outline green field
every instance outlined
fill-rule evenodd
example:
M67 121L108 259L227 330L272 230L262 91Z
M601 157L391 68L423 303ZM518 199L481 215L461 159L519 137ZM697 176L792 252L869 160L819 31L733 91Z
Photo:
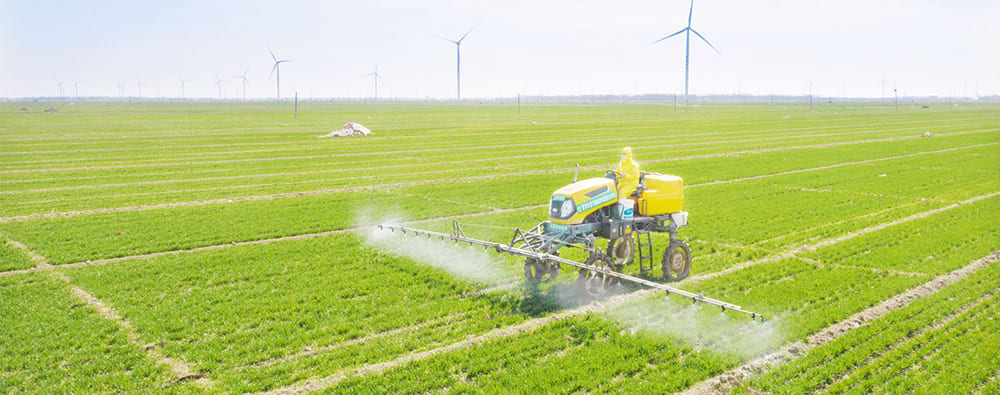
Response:
M476 393L681 392L797 344L807 344L766 370L715 389L741 393L849 392L996 393L1000 390L999 320L1000 180L1000 104L893 106L874 103L824 104L811 113L807 104L706 105L679 109L653 104L551 104L523 106L464 103L300 103L297 119L288 103L54 103L60 112L20 111L21 103L3 103L0 114L0 393L189 392ZM691 224L679 232L695 253L691 277L674 286L741 305L771 318L764 323L624 284L604 301L574 296L575 274L564 269L557 282L535 289L522 285L522 260L415 239L377 239L369 226L388 221L447 232L457 217L471 236L506 243L515 227L528 228L545 219L551 191L571 182L578 164L581 178L596 177L615 165L623 146L631 146L644 170L683 176ZM816 341L816 334L943 278L955 280L901 302L832 338ZM375 136L338 139L317 138L352 120L365 124ZM453 265L495 270L484 279L456 273ZM659 269L641 274L634 264L624 271L661 282ZM665 238L656 238L654 255L663 253Z

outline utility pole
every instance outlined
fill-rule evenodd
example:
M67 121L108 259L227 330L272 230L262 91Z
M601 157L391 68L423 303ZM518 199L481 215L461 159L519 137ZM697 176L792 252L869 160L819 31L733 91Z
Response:
M522 114L521 113L521 98L519 92L517 95L517 107L518 115Z
M675 113L677 110L677 95L675 92L674 96L673 105L673 109Z
M898 92L897 88L894 88L893 91L894 92L895 108L898 109Z
M297 105L298 101L297 96L297 92L296 90L294 97L294 118L297 118Z
M809 85L809 94L810 112L814 111L813 110L813 99L812 86L812 82L810 82Z

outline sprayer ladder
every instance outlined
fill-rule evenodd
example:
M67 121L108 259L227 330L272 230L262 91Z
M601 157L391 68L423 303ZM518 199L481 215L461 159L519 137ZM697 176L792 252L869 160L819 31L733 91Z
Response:
M647 230L636 230L637 246L639 258L639 266L642 273L653 269L653 263L652 256L653 252L650 232Z

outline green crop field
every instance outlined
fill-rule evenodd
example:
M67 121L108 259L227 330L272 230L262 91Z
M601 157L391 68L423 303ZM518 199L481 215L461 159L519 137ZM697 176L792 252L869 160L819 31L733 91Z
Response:
M421 393L430 392L515 393L714 393L1000 393L1000 132L1000 104L975 103L893 106L879 103L803 104L710 104L680 109L654 104L534 104L521 107L502 103L303 103L296 118L289 103L73 103L31 103L34 108L59 106L59 112L19 111L20 103L3 103L0 113L0 393L228 392ZM372 225L388 222L449 233L457 218L469 236L506 243L516 228L527 229L546 219L549 195L572 180L578 165L581 178L600 177L629 145L644 170L683 176L690 225L679 230L695 254L690 278L670 285L739 305L769 317L765 322L625 283L603 298L583 297L573 285L577 275L564 268L557 280L534 288L523 283L523 260L456 244L373 231ZM352 120L376 133L364 138L318 138ZM660 269L642 273L633 263L624 272L662 283ZM654 236L657 259L666 245L666 236Z

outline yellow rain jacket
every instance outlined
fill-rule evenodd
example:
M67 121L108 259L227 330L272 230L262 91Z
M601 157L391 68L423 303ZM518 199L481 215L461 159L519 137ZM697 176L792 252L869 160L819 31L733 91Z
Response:
M621 175L619 182L619 199L628 198L636 189L639 183L640 167L638 163L633 160L632 155L632 151L630 147L625 147L622 152L621 159L618 170Z

